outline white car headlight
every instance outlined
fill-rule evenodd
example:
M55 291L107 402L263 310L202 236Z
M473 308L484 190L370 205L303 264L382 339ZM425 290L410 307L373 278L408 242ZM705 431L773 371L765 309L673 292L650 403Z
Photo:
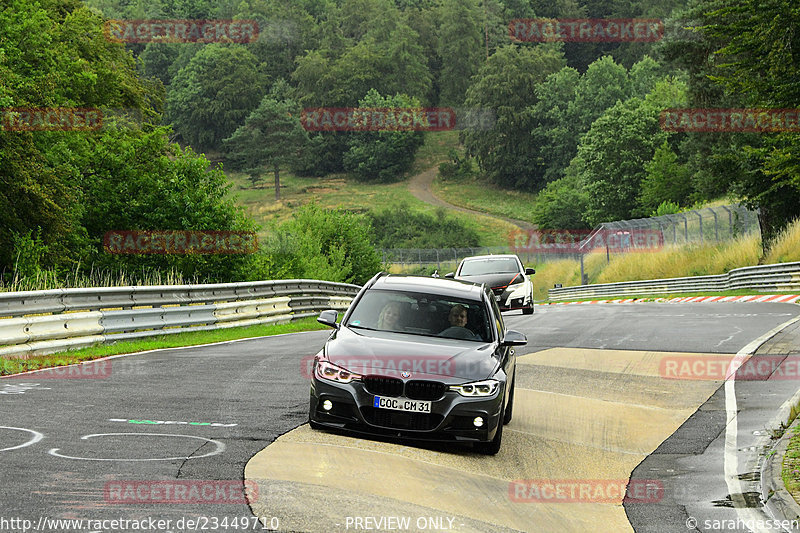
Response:
M361 379L361 375L353 373L343 368L326 361L318 361L316 365L316 374L319 378L341 383L349 383L352 381Z
M482 397L491 396L495 394L499 387L500 382L493 379L459 385L453 385L449 387L449 390L457 392L461 395L467 397Z

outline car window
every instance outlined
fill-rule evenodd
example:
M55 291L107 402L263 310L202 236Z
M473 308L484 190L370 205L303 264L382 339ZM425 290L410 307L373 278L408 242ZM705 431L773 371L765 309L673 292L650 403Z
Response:
M473 259L463 262L459 274L461 276L482 275L496 273L507 273L520 272L518 261L514 258L488 258L486 259Z
M353 309L345 325L355 329L369 330L451 338L485 343L493 337L489 313L483 302L433 294L373 289L364 293Z
M491 302L496 324L498 339L502 339L505 332L505 328L504 323L502 318L502 314L497 303L496 299L491 292L487 289L486 294L487 301Z

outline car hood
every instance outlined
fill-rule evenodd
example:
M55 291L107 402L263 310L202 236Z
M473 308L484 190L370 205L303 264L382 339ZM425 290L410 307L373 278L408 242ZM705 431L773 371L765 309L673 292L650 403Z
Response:
M487 287L491 288L507 286L516 276L518 281L524 279L523 274L516 272L512 273L495 273L479 275L459 276L456 279L478 283L486 284Z
M330 362L362 375L377 375L407 379L434 379L450 383L487 379L495 373L499 361L493 356L495 343L481 343L451 339L372 331L356 332L342 326L327 343L325 353Z

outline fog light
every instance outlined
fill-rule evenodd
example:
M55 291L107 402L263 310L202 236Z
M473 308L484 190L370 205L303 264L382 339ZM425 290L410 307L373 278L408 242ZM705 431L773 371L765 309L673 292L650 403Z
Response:
M322 405L322 406L325 411L329 411L331 410L333 405L331 401L329 400L325 400Z
M474 426L478 428L482 427L484 423L484 421L483 417L476 417L473 421Z

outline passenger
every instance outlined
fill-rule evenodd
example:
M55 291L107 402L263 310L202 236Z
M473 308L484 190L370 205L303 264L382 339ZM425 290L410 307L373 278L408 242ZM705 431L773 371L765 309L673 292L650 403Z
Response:
M442 336L470 340L481 340L480 337L466 327L468 320L468 315L466 307L458 303L452 307L449 313L448 318L450 326L444 330L438 335Z
M402 331L403 327L402 323L403 313L403 306L401 302L397 301L393 301L386 304L380 312L378 320L378 328L382 330L391 331Z

